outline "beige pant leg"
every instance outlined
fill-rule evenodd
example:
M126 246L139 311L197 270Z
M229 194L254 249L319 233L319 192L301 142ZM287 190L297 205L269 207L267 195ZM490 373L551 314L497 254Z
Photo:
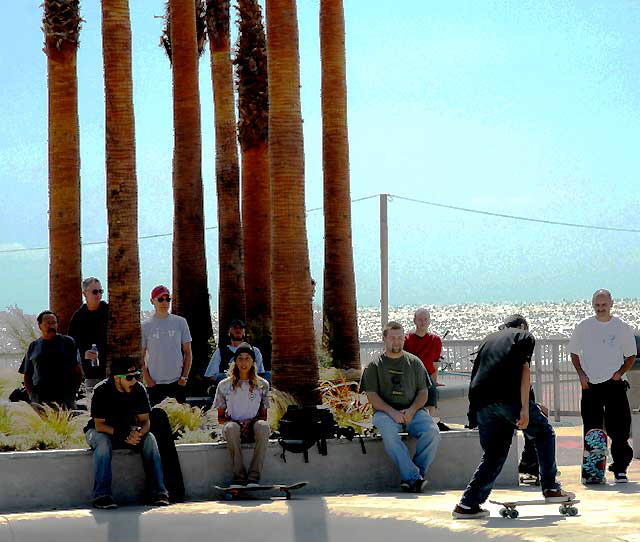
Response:
M227 448L229 452L232 464L234 481L242 480L246 479L246 471L244 466L241 445L241 432L240 425L235 422L228 422L223 426L222 433L227 444Z
M248 479L254 481L258 481L260 480L270 433L270 427L268 422L263 420L259 420L254 423L253 428L255 444L255 447L252 460L249 469Z

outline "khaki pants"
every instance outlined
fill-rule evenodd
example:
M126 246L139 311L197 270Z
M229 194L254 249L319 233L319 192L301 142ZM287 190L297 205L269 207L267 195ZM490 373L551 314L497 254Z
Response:
M267 446L270 433L270 428L268 422L263 420L257 420L253 425L253 431L255 443L255 447L250 465L247 473L244 464L241 446L241 432L240 425L235 422L227 422L223 427L222 432L223 436L226 441L232 463L234 482L247 480L256 482L260 480Z

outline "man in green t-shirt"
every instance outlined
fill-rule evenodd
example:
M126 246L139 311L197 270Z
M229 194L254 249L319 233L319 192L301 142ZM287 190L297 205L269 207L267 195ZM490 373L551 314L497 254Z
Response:
M434 421L424 407L428 398L428 374L419 358L404 351L404 329L398 322L388 322L383 331L385 351L365 368L360 384L360 389L365 392L374 410L373 422L381 434L386 451L400 470L402 491L421 492L424 482L424 475L435 457L440 440L440 433ZM412 460L408 449L400 437L400 431L405 431L411 436L417 438L416 453Z

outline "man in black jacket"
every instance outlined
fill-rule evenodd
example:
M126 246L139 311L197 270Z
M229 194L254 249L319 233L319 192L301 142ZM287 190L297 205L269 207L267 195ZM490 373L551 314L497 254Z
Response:
M108 313L108 304L102 298L104 291L99 280L94 277L88 277L82 281L82 292L86 301L72 316L69 326L69 335L75 340L82 362L87 391L91 392L94 386L106 377ZM93 344L96 348L92 349Z

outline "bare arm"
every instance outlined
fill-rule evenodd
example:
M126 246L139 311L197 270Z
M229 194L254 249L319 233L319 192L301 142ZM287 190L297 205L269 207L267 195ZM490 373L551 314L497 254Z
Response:
M571 360L578 375L580 380L581 388L584 389L589 389L589 381L587 376L581 366L580 359L578 355L574 353L571 353Z
M375 392L371 392L367 391L366 393L368 401L376 411L381 411L386 413L397 423L406 423L404 414L398 411L389 405Z
M518 429L524 429L528 426L529 420L529 403L530 381L530 367L528 363L524 363L522 367L520 392L521 402L521 409L520 416L516 425L517 425Z
M102 418L94 418L95 426L96 431L102 433L108 434L112 436L114 435L114 428L106 423L106 419Z
M182 380L179 380L179 384L184 386L187 382L186 378L187 379L189 375L192 363L192 353L191 342L186 342L182 344L183 358L183 366L181 376Z
M628 371L629 371L635 362L637 356L633 355L626 358L625 359L623 364L621 368L617 371L616 371L612 377L613 380L620 380L623 375Z
M144 382L147 387L151 387L155 386L155 382L152 378L149 372L147 362L147 356L146 358L147 350L145 346L142 350L141 358L143 362L143 378Z

